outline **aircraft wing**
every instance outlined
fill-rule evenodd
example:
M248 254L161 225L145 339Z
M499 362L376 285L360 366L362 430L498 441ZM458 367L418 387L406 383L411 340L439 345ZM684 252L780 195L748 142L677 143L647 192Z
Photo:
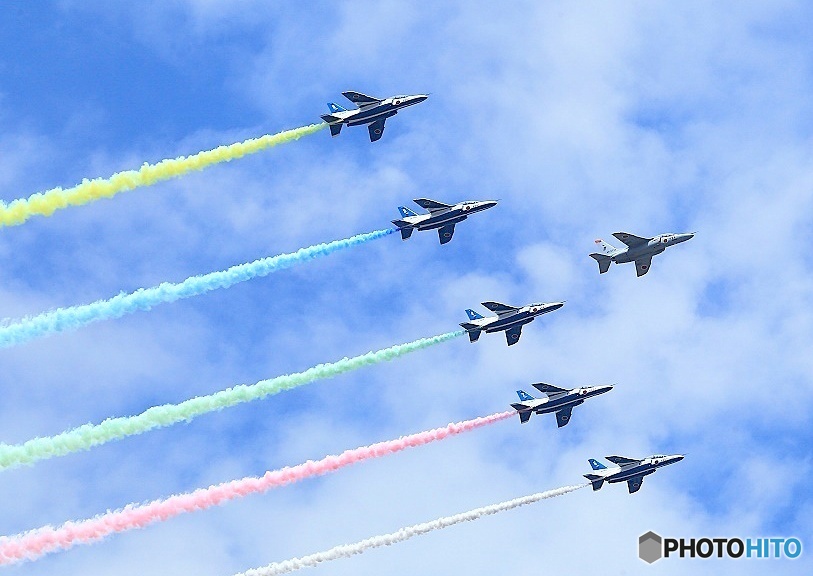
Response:
M556 412L557 425L561 428L567 424L570 420L572 412L572 406L568 406Z
M413 201L423 208L431 212L433 212L451 208L451 205L443 203L429 199L423 198L418 198Z
M619 456L607 456L606 459L611 462L619 466L622 466L630 464L637 464L642 460L635 459Z
M638 277L645 275L649 270L651 266L652 255L646 257L635 260L636 269L636 273Z
M521 325L509 329L505 331L508 347L518 342L521 336L522 325Z
M518 310L518 308L507 305L501 303L490 301L482 302L482 305L489 310L498 314L498 317Z
M382 118L376 121L369 124L368 128L371 142L374 142L378 140L382 137L385 125L386 118Z
M549 397L561 394L567 392L568 390L544 383L535 383L531 385L533 385L536 389L545 394Z
M628 247L633 248L639 246L648 242L652 238L645 238L634 235L624 232L617 232L612 234L614 237L628 246Z
M440 244L444 244L449 242L452 238L455 228L455 224L448 224L438 229Z
M630 494L637 492L641 488L644 476L642 475L632 477L627 480L628 488Z
M381 99L377 98L357 92L353 91L346 91L341 93L348 99L360 107L362 107L381 102Z

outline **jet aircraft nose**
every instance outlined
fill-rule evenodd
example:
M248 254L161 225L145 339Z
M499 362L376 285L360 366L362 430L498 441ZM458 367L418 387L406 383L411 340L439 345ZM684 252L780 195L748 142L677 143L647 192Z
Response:
M606 385L602 386L596 386L593 388L595 394L602 394L608 392L614 388L614 385Z
M486 201L481 201L480 204L480 209L484 210L496 206L498 202L497 200L490 200Z
M663 465L667 465L675 463L680 461L684 459L685 455L683 454L675 454L677 455L672 455L662 458Z
M676 234L674 239L674 243L679 243L692 239L696 233L694 232L690 233Z
M413 103L419 103L424 101L428 98L429 94L419 94L411 96L410 95L409 100Z
M547 306L547 310L550 311L554 311L559 309L564 306L565 302L563 301L561 302L549 303Z

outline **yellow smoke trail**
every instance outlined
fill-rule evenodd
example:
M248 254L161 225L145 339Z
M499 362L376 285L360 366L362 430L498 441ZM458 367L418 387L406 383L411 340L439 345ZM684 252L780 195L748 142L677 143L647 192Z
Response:
M327 124L319 123L247 140L229 145L220 146L212 150L203 151L188 157L181 157L163 160L155 164L145 163L139 170L130 170L117 173L108 178L86 179L79 185L66 189L56 188L40 193L36 193L27 198L15 200L8 204L0 202L0 226L9 226L20 225L35 215L50 216L57 210L72 206L79 206L104 198L109 198L119 193L184 175L190 172L204 169L214 164L230 161L281 144L294 141L323 129Z

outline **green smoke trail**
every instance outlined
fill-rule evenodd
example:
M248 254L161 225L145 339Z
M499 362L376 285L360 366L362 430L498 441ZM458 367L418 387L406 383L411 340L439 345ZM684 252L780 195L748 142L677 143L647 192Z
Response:
M240 385L205 396L196 397L177 404L168 404L152 407L139 415L107 419L99 424L87 424L53 436L35 438L19 445L0 444L0 470L33 464L38 461L90 449L96 446L184 421L189 421L199 416L243 403L257 400L319 380L329 378L364 367L395 359L409 353L442 343L462 335L465 331L456 331L399 345L350 358L346 357L336 362L320 364L301 372L260 381L252 385Z

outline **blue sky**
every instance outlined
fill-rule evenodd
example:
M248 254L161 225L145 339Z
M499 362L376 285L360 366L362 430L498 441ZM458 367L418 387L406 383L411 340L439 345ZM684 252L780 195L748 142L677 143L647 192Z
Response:
M79 425L454 329L483 299L515 303L567 300L565 308L526 327L520 344L507 349L502 336L485 336L475 345L459 340L399 360L84 453L0 474L0 534L9 534L247 475L507 408L517 390L539 381L568 386L616 382L616 390L576 409L571 425L557 431L553 417L506 422L466 435L6 570L18 574L229 574L449 514L581 480L592 456L687 452L686 461L657 473L632 497L620 486L576 493L316 569L331 574L438 572L500 573L535 568L578 574L601 566L612 573L684 574L689 563L645 565L635 558L637 537L648 530L683 537L795 535L812 543L811 456L813 274L809 254L813 193L810 9L803 3L589 3L452 3L430 9L403 2L282 4L180 0L142 3L4 3L0 11L0 197L5 201L154 161L313 122L348 88L376 95L431 92L429 100L390 119L384 139L371 145L363 127L315 136L200 173L0 231L0 316L12 319L384 227L411 198L502 199L499 206L459 226L453 242L441 248L434 233L397 236L223 291L1 351L5 402L0 403L0 440L18 442ZM589 254L595 240L620 229L643 235L697 230L698 237L655 259L651 273L639 279L627 264L600 276ZM764 562L692 561L693 574L764 574ZM771 565L772 571L802 575L809 561Z

